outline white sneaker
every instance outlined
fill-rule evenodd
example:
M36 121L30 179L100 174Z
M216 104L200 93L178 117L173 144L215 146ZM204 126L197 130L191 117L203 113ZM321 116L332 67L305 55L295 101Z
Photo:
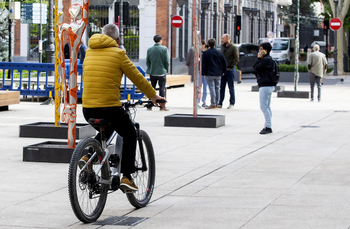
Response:
M230 104L227 108L227 109L231 109L234 108L234 105Z

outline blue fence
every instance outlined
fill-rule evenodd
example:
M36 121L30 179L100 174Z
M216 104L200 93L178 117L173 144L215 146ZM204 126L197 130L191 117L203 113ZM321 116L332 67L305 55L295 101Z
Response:
M4 62L0 62L0 70L2 70L2 78L0 82L0 90L4 90L19 91L21 95L43 96L48 97L51 90L53 96L55 95L54 90L54 73L55 67L53 63L24 63ZM123 84L122 84L120 89L121 95L121 100L126 100L130 94L130 99L135 100L140 99L144 97L143 93L139 92L133 84L128 82L127 77L124 76ZM82 78L82 65L78 63L78 86L77 97L82 98L83 87ZM68 80L70 64L66 62L66 66L67 80ZM145 77L145 71L139 66L136 67ZM8 78L8 72L11 71L10 78Z

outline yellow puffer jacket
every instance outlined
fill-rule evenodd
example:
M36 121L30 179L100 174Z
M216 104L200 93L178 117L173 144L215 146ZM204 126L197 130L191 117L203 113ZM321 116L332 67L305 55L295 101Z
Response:
M155 97L156 92L144 76L139 72L135 66L129 59L126 54L126 51L119 49L116 41L107 35L101 34L94 34L89 40L89 48L86 52L85 59L83 65L83 87L84 87L82 100L84 108L89 108L110 107L121 106L119 89L121 82L124 73L136 86L140 90L149 98Z

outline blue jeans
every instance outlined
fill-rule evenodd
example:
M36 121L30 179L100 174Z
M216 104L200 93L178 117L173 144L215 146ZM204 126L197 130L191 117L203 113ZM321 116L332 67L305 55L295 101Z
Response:
M211 106L218 105L220 100L220 86L221 76L206 76L206 80L209 87L209 89L211 100Z
M206 80L204 76L202 75L201 79L202 83L201 81L203 88L202 99L202 103L206 104L204 103L206 103L207 93L207 89L208 85Z
M157 81L159 85L159 94L161 97L165 97L165 91L166 79L166 75L162 76L156 76L150 75L150 79L152 87L155 89L156 89Z
M229 88L230 98L230 105L235 105L235 99L234 82L235 78L234 74L235 72L235 68L233 68L232 71L226 70L225 75L224 74L221 78L220 95L220 101L219 105L222 105L223 101L224 101L226 84L227 83Z
M272 113L270 105L271 103L271 99L272 91L273 93L275 87L273 86L268 86L266 87L260 87L259 90L260 108L264 115L265 119L265 127L271 128L272 124L271 125Z

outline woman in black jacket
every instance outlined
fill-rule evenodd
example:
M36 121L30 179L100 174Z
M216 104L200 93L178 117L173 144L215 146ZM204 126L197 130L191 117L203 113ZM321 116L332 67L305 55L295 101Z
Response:
M254 65L254 67L256 74L257 81L259 88L260 109L261 109L264 115L265 119L265 124L264 128L260 132L260 134L267 134L272 133L272 126L271 121L272 117L272 113L270 105L272 92L275 90L276 83L272 82L271 76L273 68L273 62L272 58L269 54L272 48L270 43L261 43L257 59Z

